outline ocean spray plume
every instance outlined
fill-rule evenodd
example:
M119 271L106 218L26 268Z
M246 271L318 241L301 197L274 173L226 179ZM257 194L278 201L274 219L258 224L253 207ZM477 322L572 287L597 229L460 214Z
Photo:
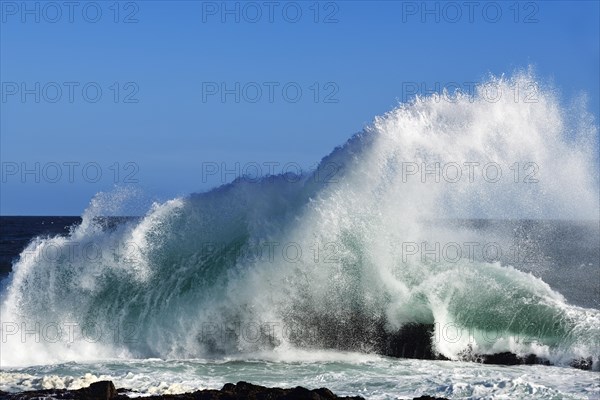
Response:
M533 275L499 262L458 260L403 259L403 243L477 236L474 230L437 227L426 221L451 218L566 219L598 219L598 185L593 172L596 157L587 144L594 142L598 132L590 119L577 119L578 126L568 125L565 112L551 90L539 89L534 102L517 102L509 95L489 102L483 84L473 96L457 93L450 101L439 96L420 97L376 119L372 125L324 158L316 171L299 177L270 176L254 183L242 179L208 192L153 205L143 218L124 222L113 229L99 228L89 221L104 214L97 200L85 215L84 222L67 237L38 238L27 247L26 254L39 254L49 247L64 249L87 245L95 249L95 259L80 253L56 259L23 256L14 266L2 299L2 366L115 357L211 357L276 350L280 354L299 348L336 348L377 352L377 336L417 322L435 327L429 339L437 353L452 359L464 359L468 353L488 354L508 351L522 355L533 353L559 363L583 356L598 357L600 311L569 305L561 294ZM506 95L535 82L531 74L518 74L511 78L491 78L487 83ZM36 343L33 335L22 336L23 329L52 329L72 327L73 334ZM259 248L266 252L257 257L241 256L245 251ZM335 174L319 180L329 165L336 165ZM449 328L468 333L449 338Z

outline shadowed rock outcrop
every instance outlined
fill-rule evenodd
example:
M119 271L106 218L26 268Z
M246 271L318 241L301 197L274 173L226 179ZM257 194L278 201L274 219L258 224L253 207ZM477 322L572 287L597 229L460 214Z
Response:
M156 400L161 399L184 400L313 400L335 400L339 399L356 400L365 400L360 396L346 397L337 396L328 389L324 388L310 390L300 386L288 389L276 388L269 388L244 382L238 382L237 384L229 383L225 384L221 390L203 390L190 393L171 395L163 395L144 397L144 399ZM112 382L108 381L95 382L87 388L76 390L68 390L62 389L33 391L11 394L4 392L0 392L0 399L11 400L30 400L42 398L47 399L100 400L117 400L130 399L126 394L127 390L123 389L116 390ZM437 398L426 396L422 396L415 399L424 400L448 400L443 398Z

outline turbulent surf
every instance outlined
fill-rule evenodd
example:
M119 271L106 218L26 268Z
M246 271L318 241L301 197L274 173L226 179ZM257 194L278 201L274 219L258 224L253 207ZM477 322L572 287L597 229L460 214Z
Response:
M549 225L538 221L564 220L581 225L598 222L597 129L583 105L563 106L553 89L537 83L533 74L524 73L509 77L492 77L474 93L443 93L414 99L382 116L323 159L314 171L253 178L244 176L213 190L154 204L143 217L106 224L106 215L119 215L119 208L127 199L126 190L98 194L69 235L35 238L22 253L2 288L2 367L111 359L216 359L270 357L297 359L299 352L334 350L379 354L382 337L416 325L431 326L424 339L436 355L453 360L474 360L479 355L508 352L521 356L532 354L560 365L589 356L598 370L600 318L595 292L575 304L563 290L540 278L543 268L559 269L571 266L546 264L549 243L539 249L533 262L524 262L532 254L525 245L546 236ZM507 235L486 236L476 221L522 221L509 226ZM525 220L531 228L515 245L514 236ZM583 281L597 279L597 269Z

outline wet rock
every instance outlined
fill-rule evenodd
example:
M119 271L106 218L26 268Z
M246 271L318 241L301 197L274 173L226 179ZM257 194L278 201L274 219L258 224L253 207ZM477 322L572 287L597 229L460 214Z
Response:
M437 397L425 396L421 396L417 398L412 399L415 400L449 400L446 398Z
M89 387L77 390L57 389L51 389L35 391L28 391L17 393L12 393L0 392L0 400L30 400L43 398L44 399L62 399L85 400L111 400L117 398L117 392L114 385L111 381L100 381L91 384Z
M356 400L365 400L359 396L344 397L338 396L326 388L315 389L311 390L300 386L288 389L276 388L270 388L241 381L236 384L230 383L225 384L221 390L202 390L190 393L171 395L158 395L143 398L153 400L163 399L170 400L279 400L335 400L339 399ZM4 392L0 392L0 400L8 400L59 399L90 400L124 400L130 398L125 394L132 391L125 389L116 390L112 382L108 381L95 382L87 388L76 390L67 390L63 389L32 391L11 394ZM422 400L446 400L448 399L422 396L415 399Z
M114 385L111 381L100 381L91 384L88 388L81 389L82 394L88 399L93 400L108 400L113 398L118 394Z
M530 365L540 364L545 365L551 365L551 363L546 359L538 357L532 354L522 357L510 352L504 352L488 355L476 355L477 360L485 364L508 365L519 365L523 364Z
M273 399L290 400L333 400L340 399L357 400L364 399L361 397L341 397L334 394L328 389L324 388L311 390L300 386L290 389L272 388L256 385L241 381L236 384L229 383L224 385L221 390L204 390L186 394L174 395L167 395L146 397L146 399L168 399L213 400L240 400L244 399L253 400L269 400Z
M586 358L582 358L574 360L570 363L570 366L580 369L585 370L592 370L593 365L593 361L592 357L588 357Z

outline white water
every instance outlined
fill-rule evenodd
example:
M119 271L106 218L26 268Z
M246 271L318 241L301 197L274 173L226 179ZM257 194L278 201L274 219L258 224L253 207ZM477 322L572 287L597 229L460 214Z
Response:
M560 219L598 219L598 183L593 150L597 144L597 129L584 108L563 108L551 89L537 89L533 102L515 101L515 89L530 91L534 76L524 73L511 78L491 78L489 84L502 93L498 101L490 101L483 86L475 97L458 94L452 101L434 96L417 99L375 119L373 124L323 160L315 173L299 177L281 176L256 183L241 180L213 192L176 199L153 206L143 218L106 231L93 222L95 216L117 211L124 195L99 195L69 237L40 238L29 245L2 292L2 366L45 365L59 362L158 357L170 359L248 357L252 354L274 355L286 360L340 343L351 350L373 353L370 335L381 320L390 333L411 322L434 324L434 350L453 360L468 359L468 353L534 353L562 365L577 357L600 356L600 311L570 305L558 291L532 275L498 262L473 261L423 260L419 254L404 259L408 245L434 239L442 244L477 240L477 233L467 229L433 228L426 221L443 218ZM262 258L239 257L236 248L263 246ZM440 165L440 175L421 175L424 165L431 168ZM523 390L513 379L491 384ZM43 256L49 248L58 249L61 257ZM351 333L357 323L363 324L361 332ZM92 256L81 251L87 246L94 251ZM456 167L463 168L458 179Z
M300 362L223 360L218 362L203 360L175 360L165 361L157 359L122 361L111 361L89 364L65 364L0 372L0 390L18 391L40 389L78 389L100 380L112 380L117 387L133 389L139 393L129 392L133 397L151 394L173 394L205 389L220 389L225 383L243 381L270 387L289 387L302 386L311 388L328 387L337 395L362 396L368 399L392 399L417 397L421 395L441 396L453 399L595 399L600 398L600 387L596 373L570 369L567 374L565 368L542 366L494 366L463 362L430 361L426 360L392 359L366 355L337 353L309 356L309 361Z

